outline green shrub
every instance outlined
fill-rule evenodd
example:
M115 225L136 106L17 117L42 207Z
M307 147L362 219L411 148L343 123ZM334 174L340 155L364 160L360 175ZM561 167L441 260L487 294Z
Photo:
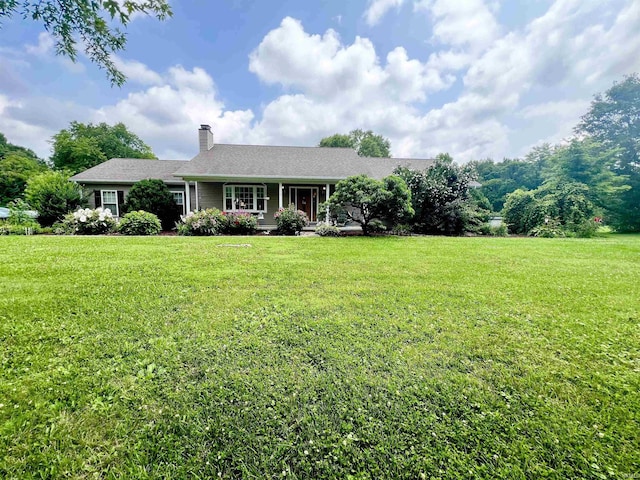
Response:
M588 219L583 221L577 225L576 224L575 231L575 236L582 238L590 238L595 236L601 226L601 224L592 219Z
M178 224L177 229L179 235L192 236L204 236L219 235L225 230L227 223L227 218L217 209L213 208L194 212L186 215L181 218L181 223Z
M393 235L402 236L407 236L411 235L412 231L412 226L408 224L396 224L398 225L394 225L391 231L392 236Z
M141 210L155 214L160 219L163 230L171 230L180 219L180 209L176 203L172 193L164 182L158 179L145 179L134 184L127 195L124 207L125 212L137 211Z
M73 213L67 214L62 221L54 226L54 233L59 234L82 235L98 235L112 233L116 228L116 222L110 210L99 207L94 210L90 209L80 209Z
M506 224L503 223L497 226L492 226L490 229L490 235L495 236L503 237L507 237L508 235L508 228Z
M302 229L310 223L306 214L306 213L300 210L296 210L293 205L289 205L288 207L279 209L274 215L277 226L276 232L281 235L298 235Z
M15 225L31 227L38 225L35 219L28 213L31 208L24 200L18 199L8 203L9 212L8 223Z
M557 218L547 218L544 223L532 229L529 234L530 236L546 238L563 238L567 236L567 235L560 222Z
M237 212L222 212L222 220L220 233L227 235L253 235L257 230L258 225L257 218L248 212L239 211Z
M480 228L478 232L482 235L498 237L508 237L508 229L507 224L503 223L497 226L493 226L488 223L484 223Z
M119 233L126 235L157 235L162 229L161 224L157 216L151 213L140 210L127 213L120 221L118 228Z
M315 232L318 235L324 237L338 237L342 235L338 227L324 223L321 223L316 227Z
M375 219L370 222L368 228L369 233L375 234L379 234L387 231L387 228L383 222L379 220Z
M30 235L42 233L42 228L36 223L29 224L25 225L18 225L5 221L0 221L0 235Z

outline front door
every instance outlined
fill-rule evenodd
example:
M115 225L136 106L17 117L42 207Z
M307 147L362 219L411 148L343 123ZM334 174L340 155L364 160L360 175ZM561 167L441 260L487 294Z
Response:
M310 221L316 221L312 216L314 212L312 206L313 199L312 194L312 189L308 188L296 188L296 206L298 210L305 212Z

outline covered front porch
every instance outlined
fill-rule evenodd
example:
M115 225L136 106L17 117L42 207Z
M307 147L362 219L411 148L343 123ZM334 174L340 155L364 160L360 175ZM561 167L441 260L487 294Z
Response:
M185 188L189 187L196 193L192 197L186 196L186 211L193 211L210 208L216 208L225 212L245 211L253 214L258 218L260 226L267 230L276 225L274 214L280 209L292 205L298 210L304 211L312 225L316 224L321 216L320 207L322 203L329 199L335 188L335 182L320 183L302 179L298 181L260 181L260 179L225 179L225 181L213 181L201 179L185 180Z

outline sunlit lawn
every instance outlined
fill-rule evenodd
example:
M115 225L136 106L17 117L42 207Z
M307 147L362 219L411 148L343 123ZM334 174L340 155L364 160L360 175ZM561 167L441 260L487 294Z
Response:
M0 478L361 478L636 478L640 473L640 236L609 236L593 239L453 238L245 238L0 237Z

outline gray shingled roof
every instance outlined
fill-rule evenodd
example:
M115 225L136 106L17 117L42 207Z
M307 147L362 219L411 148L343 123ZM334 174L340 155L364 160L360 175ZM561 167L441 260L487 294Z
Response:
M174 172L187 163L186 161L166 160L132 159L130 158L114 158L89 169L72 176L71 179L80 183L130 183L145 179L160 179L169 183L173 182L180 183L184 182L181 178L174 176Z
M174 175L192 179L212 179L257 178L277 180L337 180L358 174L366 174L376 178L381 178L392 173L396 166L403 165L424 169L433 162L430 160L359 157L353 149L344 148L241 145L217 144L207 152L201 152L195 157L176 171Z
M333 181L342 179L352 175L366 174L374 178L382 178L390 174L399 165L417 169L423 169L432 164L432 160L393 158L373 158L359 157L353 149L341 148L231 145L218 144L208 151L200 153L190 161L151 160L141 159L115 158L75 175L71 179L81 183L130 183L149 178L160 179L166 182L184 182L183 178L194 180L270 179L274 181Z

